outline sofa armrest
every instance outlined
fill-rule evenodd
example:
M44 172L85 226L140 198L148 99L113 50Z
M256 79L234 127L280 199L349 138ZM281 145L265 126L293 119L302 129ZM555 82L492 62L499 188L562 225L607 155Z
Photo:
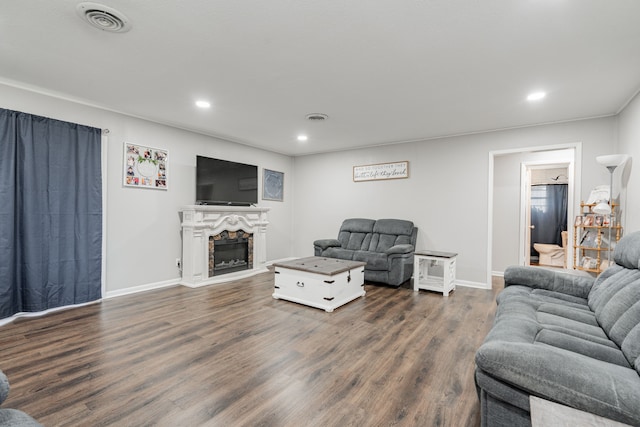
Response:
M322 239L314 241L314 246L316 246L320 248L324 251L326 249L330 247L340 247L341 245L340 241L336 239Z
M410 244L400 244L393 246L385 251L385 254L389 255L394 254L410 254L414 252L414 246Z
M0 370L0 404L5 401L8 396L9 392L9 388L10 388L8 379L6 375Z
M588 412L636 426L640 417L640 377L634 369L605 362L568 351L540 344L491 341L482 345L476 354L476 364L483 372L504 383L512 385L528 393Z
M595 279L590 276L584 276L562 271L556 271L538 267L522 266L509 266L504 273L505 287L512 285L524 285L532 288L543 289L567 294L582 298L587 298Z

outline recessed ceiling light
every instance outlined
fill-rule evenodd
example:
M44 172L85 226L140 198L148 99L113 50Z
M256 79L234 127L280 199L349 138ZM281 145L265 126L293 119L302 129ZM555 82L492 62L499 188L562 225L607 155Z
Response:
M328 119L328 115L321 113L310 113L305 116L307 120L314 121L323 121Z
M303 142L303 141L307 141L308 139L309 138L305 135L298 135L297 140Z
M210 102L202 100L198 100L200 101L196 101L196 103L195 103L197 107L205 109L208 108L210 108L211 105Z
M542 99L545 98L546 94L546 93L542 91L540 91L531 93L527 96L527 100L530 101L537 101Z

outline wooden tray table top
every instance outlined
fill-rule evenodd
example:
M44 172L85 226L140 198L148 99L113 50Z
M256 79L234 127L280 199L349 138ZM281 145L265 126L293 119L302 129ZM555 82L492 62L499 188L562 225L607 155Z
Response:
M283 262L272 263L274 267L286 268L288 269L331 276L362 266L366 265L366 262L354 261L314 256Z

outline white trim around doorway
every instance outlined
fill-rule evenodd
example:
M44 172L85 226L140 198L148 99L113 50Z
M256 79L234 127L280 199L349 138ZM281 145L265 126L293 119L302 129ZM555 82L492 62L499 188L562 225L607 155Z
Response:
M500 272L492 272L492 265L493 243L493 226L494 178L494 166L495 158L500 156L521 153L528 153L563 150L570 149L574 149L573 164L573 175L570 181L573 182L573 189L569 189L573 203L580 198L581 190L582 162L582 143L579 142L554 145L539 146L490 151L488 157L488 194L487 237L487 288L491 288L492 276ZM570 206L570 210L573 211L573 206ZM570 236L569 242L573 241Z

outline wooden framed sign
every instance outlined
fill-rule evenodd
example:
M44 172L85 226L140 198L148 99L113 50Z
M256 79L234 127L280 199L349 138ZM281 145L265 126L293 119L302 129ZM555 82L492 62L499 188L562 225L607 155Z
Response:
M409 174L409 161L401 161L399 162L395 162L355 166L353 168L353 181L356 182L378 180L401 179L408 178Z

